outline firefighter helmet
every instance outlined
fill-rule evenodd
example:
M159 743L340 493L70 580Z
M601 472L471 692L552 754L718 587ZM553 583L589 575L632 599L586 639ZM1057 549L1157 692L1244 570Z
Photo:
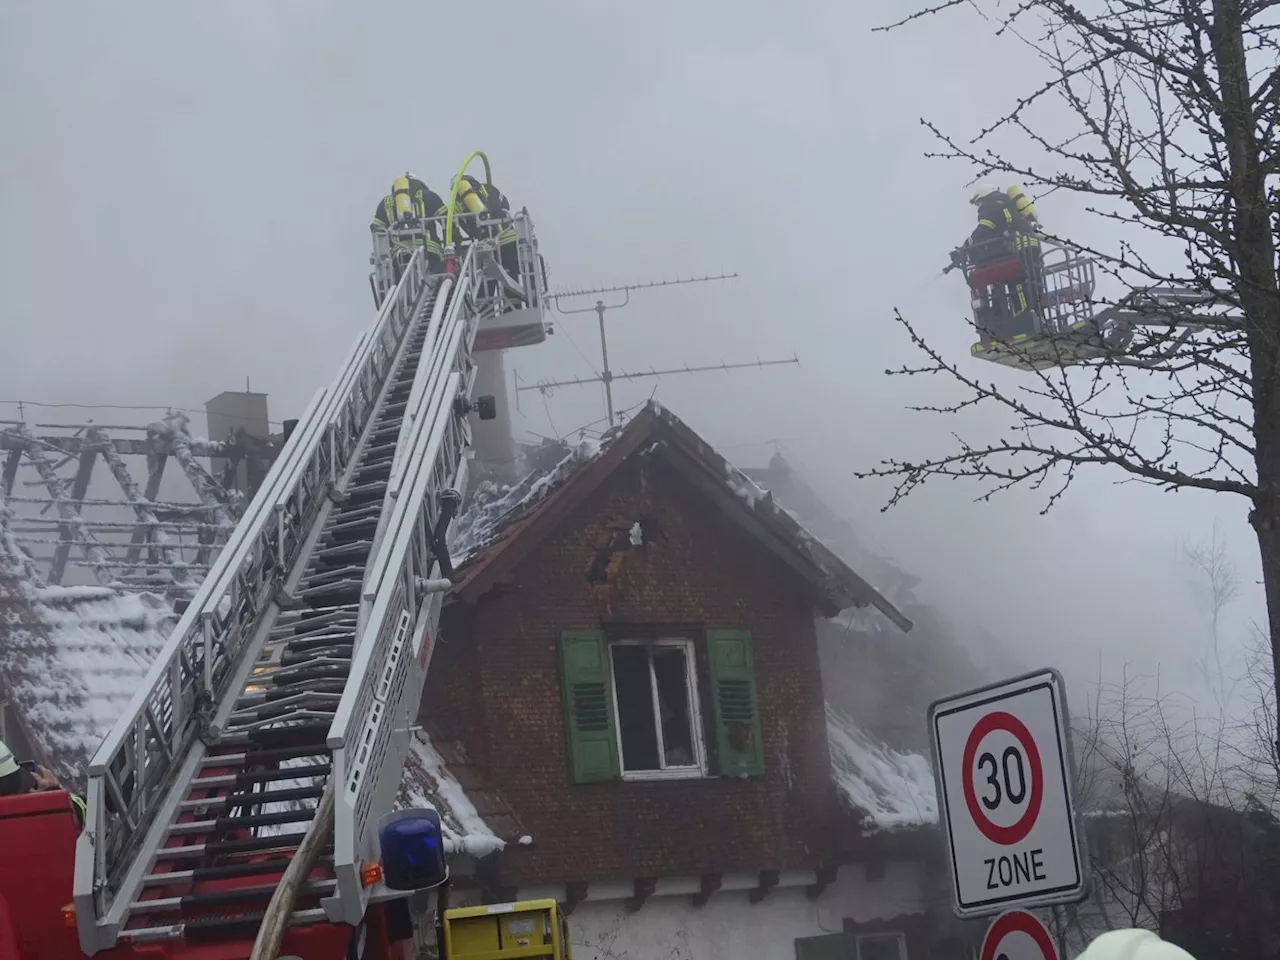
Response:
M977 205L984 199L994 194L1000 194L999 188L989 183L984 183L976 187L972 193L970 199L971 204Z

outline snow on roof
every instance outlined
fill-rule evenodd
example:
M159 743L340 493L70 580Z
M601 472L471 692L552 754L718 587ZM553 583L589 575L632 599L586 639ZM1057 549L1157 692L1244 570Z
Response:
M457 519L450 530L453 562L459 567L480 550L500 537L508 524L530 507L538 503L559 486L580 467L603 453L604 445L599 441L588 438L573 446L565 456L549 470L532 472L513 486L499 485L487 480L479 484L470 505Z
M426 732L420 730L414 733L406 759L399 794L400 808L429 806L436 809L440 816L443 828L446 854L467 854L478 859L505 848L507 842L497 835L480 814L462 786L450 771ZM520 843L531 843L530 838L521 836Z
M45 586L30 559L14 542L7 524L12 512L0 507L0 635L0 684L22 713L34 739L60 773L73 774L90 756L127 706L177 619L166 599L150 593L129 593L101 586Z
M861 814L865 832L887 831L938 823L938 806L934 779L928 759L918 754L898 751L867 736L849 716L828 703L826 707L829 747L836 784L848 802Z

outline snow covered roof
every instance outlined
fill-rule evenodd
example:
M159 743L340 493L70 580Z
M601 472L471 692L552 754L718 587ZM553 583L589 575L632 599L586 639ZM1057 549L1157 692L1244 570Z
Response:
M860 816L865 833L873 833L934 824L938 823L938 804L933 774L928 759L920 754L898 751L866 735L849 716L828 703L826 708L829 748L835 781L844 798Z
M455 523L451 539L457 573L454 579L454 595L472 603L517 563L575 506L634 454L662 456L692 482L721 500L729 511L816 588L820 608L828 617L851 607L874 607L904 632L913 628L910 620L801 525L772 495L727 461L676 416L652 400L626 426L601 442L586 441L568 450L552 468L534 472L513 487L501 488L492 483L481 484L472 502Z
M440 814L444 828L446 853L481 858L505 848L508 843L527 845L533 843L506 802L482 780L460 744L443 736L428 724L428 729L417 731L411 739L399 793L399 804L402 808L430 805Z
M129 703L177 619L168 600L153 594L129 593L98 586L43 586L33 575L33 564L13 563L0 548L0 694L16 706L41 758L65 776L75 777ZM5 516L0 515L0 536L5 535Z

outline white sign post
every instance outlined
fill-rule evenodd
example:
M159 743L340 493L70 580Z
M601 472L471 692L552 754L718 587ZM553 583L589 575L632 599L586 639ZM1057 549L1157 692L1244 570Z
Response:
M962 918L980 917L1015 907L1044 906L1082 901L1088 892L1083 843L1072 799L1072 761L1064 685L1058 671L1046 669L937 701L928 710L936 781L951 858L956 914Z
M1033 915L1023 910L1012 910L999 915L991 925L984 938L979 960L1058 960L1058 953L1049 932L1042 922Z

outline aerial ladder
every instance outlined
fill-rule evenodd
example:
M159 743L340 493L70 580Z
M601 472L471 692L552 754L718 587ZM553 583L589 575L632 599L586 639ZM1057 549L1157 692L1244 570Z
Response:
M477 352L545 340L545 280L531 219L524 209L493 224L516 232L520 276L504 271L492 239L453 242L458 182L474 158L489 161L477 151L459 169L444 225L443 270L431 273L421 245L408 258L390 255L398 231L410 235L422 224L393 224L374 241L372 284L380 307L372 327L358 339L333 382L312 399L213 568L195 594L132 703L90 762L85 827L76 845L73 904L80 947L89 956L245 960L276 891L304 840L319 850L290 899L283 953L319 960L362 956L367 924L382 903L407 894L389 887L381 871L380 824L394 820L396 796L451 570L448 528L466 493L473 417L493 418L493 398L473 398ZM317 817L332 807L331 832Z

